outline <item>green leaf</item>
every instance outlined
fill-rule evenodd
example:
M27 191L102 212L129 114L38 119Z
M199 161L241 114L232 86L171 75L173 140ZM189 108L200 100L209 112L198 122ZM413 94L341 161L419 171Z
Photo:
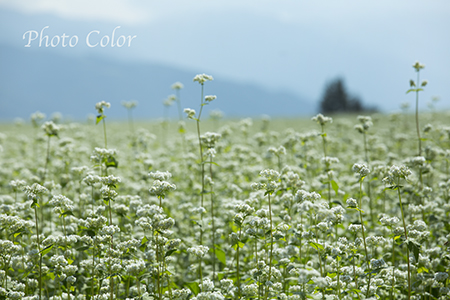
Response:
M96 124L98 124L101 120L105 118L106 116L105 117L102 113L100 116L99 114L96 118Z
M187 282L186 284L185 282L185 286L186 286L196 295L198 294L200 290L199 285L197 282Z
M171 250L170 250L166 252L164 257L167 257L171 255L176 251L177 251L177 249L173 249Z
M424 272L429 273L429 270L426 268L422 266L423 267L421 267L416 271L419 273L423 273Z
M50 272L47 273L47 274L53 281L55 278L55 277L54 273Z
M66 211L59 216L60 217L68 215L72 215L73 216L74 215L72 211Z
M357 207L347 207L347 209L352 209L358 211L362 213L363 213L365 212Z
M332 203L337 204L343 207L344 207L344 206L341 201L337 200L333 200Z
M215 246L215 254L217 258L222 264L226 265L226 256L225 252L216 245Z
M270 191L266 191L264 195L264 196L269 195L270 195L275 191L271 190Z
M412 241L409 241L408 243L408 247L410 251L412 251L416 261L418 261L420 249L420 245Z
M92 237L96 235L94 230L87 229L83 229L83 232L87 234L88 236Z
M74 261L72 259L68 258L67 260L69 265L71 265Z
M112 167L117 168L118 166L118 162L115 158L110 156L111 157L108 157L105 163L106 168Z
M333 189L335 191L336 197L338 194L339 187L338 185L333 179L331 182L331 185Z
M327 276L331 278L333 278L337 276L337 273L327 273Z
M415 92L417 90L415 89L410 89L406 91L406 95L407 94L411 92Z
M43 256L50 252L54 245L53 243L52 245L48 246L41 251L41 256Z
M182 127L181 126L178 130L178 132L182 134L186 132L184 128Z
M394 237L394 241L400 238L401 236L402 235L398 235Z
M218 166L219 166L217 163L209 161L204 161L203 164L212 164Z
M314 242L309 242L309 243L314 249L319 250L319 249L323 250L324 248L322 245Z
M144 236L143 240L142 238L141 247L140 245L139 249L144 252L146 250L147 246L147 244L148 240L146 236Z
M23 232L17 232L15 233L14 234L14 238L16 238Z
M78 248L75 249L78 251L84 251L90 248L89 246L82 246Z

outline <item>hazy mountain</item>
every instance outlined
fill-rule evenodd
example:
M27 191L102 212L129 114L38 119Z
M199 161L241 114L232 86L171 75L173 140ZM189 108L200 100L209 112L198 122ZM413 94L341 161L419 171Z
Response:
M0 44L0 119L9 120L17 117L28 118L31 113L40 110L48 115L57 111L76 119L83 119L90 113L95 114L95 103L103 100L111 102L112 106L107 115L113 118L126 118L126 110L119 104L123 100L136 100L140 103L135 111L135 116L141 119L162 117L164 110L162 101L173 92L169 87L176 81L182 82L185 87L181 92L182 106L198 110L200 101L200 84L192 82L192 78L202 71L194 70L182 70L175 67L153 63L124 62L104 57L76 57L62 56L48 49L15 48ZM259 116L264 113L273 116L294 116L312 114L315 110L315 105L292 93L269 90L257 85L231 81L216 76L214 81L205 83L205 95L212 94L217 95L217 100L213 101L205 110L220 109L229 117ZM169 116L176 116L176 107L169 107Z

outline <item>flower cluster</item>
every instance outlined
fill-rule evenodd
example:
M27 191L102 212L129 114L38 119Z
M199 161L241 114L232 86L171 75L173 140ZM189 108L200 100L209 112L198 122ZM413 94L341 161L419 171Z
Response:
M95 108L97 110L99 114L103 114L104 110L104 108L110 108L111 106L111 104L110 103L105 101L101 101L101 102L96 103Z
M194 77L193 80L195 82L197 82L201 84L201 85L205 84L203 83L207 81L212 81L213 79L214 78L210 75L205 74L203 73L204 74L199 74Z

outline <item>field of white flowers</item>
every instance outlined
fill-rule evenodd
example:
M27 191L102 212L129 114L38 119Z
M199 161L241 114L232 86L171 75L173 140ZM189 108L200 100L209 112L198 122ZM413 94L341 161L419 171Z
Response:
M103 101L97 104L98 119L88 124L46 121L41 113L32 114L31 124L0 125L0 299L359 299L449 299L450 233L449 215L450 209L450 126L448 113L421 114L417 133L415 116L407 114L329 117L318 115L311 120L208 120L200 115L205 103L220 108L220 97L203 96L203 88L211 78L200 74L193 79L201 85L201 101L198 108L185 109L184 123L113 123L106 118L109 104ZM174 86L178 94L171 99L179 102L180 85ZM134 104L126 102L125 107L131 110Z

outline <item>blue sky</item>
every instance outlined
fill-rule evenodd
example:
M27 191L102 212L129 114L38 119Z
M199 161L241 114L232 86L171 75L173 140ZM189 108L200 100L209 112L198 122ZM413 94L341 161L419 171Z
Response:
M414 95L406 95L409 79L414 79L416 74L411 66L417 60L426 65L420 76L430 82L421 96L423 110L432 96L440 96L439 107L450 108L450 41L449 37L450 19L450 1L360 1L352 0L338 1L324 0L312 1L287 0L267 1L207 1L167 0L163 1L77 0L0 0L1 29L0 42L20 47L24 46L23 33L28 30L40 31L44 26L49 26L47 33L51 36L64 34L80 36L80 42L91 30L99 30L102 34L110 34L115 27L120 26L120 34L137 36L130 48L90 48L80 43L76 48L34 49L29 50L51 51L65 55L105 55L120 60L147 61L170 65L195 72L205 72L213 75L217 81L223 78L257 84L273 90L288 90L299 95L312 102L318 101L327 82L337 76L344 76L349 91L359 96L368 104L375 105L387 112L398 110L402 102L410 102L412 107Z

